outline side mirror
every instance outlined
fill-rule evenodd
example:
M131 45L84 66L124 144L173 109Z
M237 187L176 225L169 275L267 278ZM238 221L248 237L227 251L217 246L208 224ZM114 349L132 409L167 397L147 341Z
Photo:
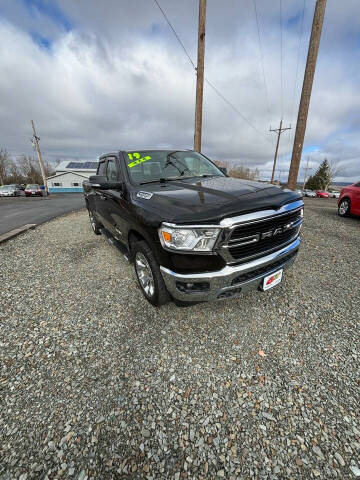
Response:
M116 190L122 190L123 188L123 183L118 181L108 181L106 177L104 176L99 175L89 176L89 181L93 189L94 188L105 190L113 189Z
M223 173L226 175L228 174L227 169L226 167L219 167L219 168L222 172Z

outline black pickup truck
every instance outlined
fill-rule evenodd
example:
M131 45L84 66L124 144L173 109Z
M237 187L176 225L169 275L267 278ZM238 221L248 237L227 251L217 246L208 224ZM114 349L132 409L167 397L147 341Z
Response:
M155 305L161 305L172 299L177 303L197 302L231 298L251 289L266 290L282 281L283 270L294 262L300 243L299 234L303 218L303 202L299 194L281 189L272 185L232 178L202 154L186 150L148 150L144 151L119 151L102 155L99 160L97 174L83 184L85 200L94 234L106 233L125 249L129 258L134 262L135 270L142 292L149 302Z

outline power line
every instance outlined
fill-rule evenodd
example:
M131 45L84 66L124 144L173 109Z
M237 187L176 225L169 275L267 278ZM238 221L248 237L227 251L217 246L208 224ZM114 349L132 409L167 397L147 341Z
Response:
M205 82L213 89L215 93L233 109L236 113L240 115L243 120L245 121L258 133L267 141L272 144L272 142L259 130L223 95L221 93L205 76L204 78ZM154 0L155 4L157 5L160 10L166 21L170 27L183 50L185 54L190 62L195 72L196 72L196 68L194 63L185 47L183 43L176 32L170 21L161 7L158 0Z
M295 103L296 90L297 84L299 65L300 54L303 35L304 18L305 12L305 0L303 0L303 7L302 11L301 22L299 40L298 47L297 64L296 71L294 88L293 95L291 113L291 123L293 123L293 115Z
M259 45L260 57L262 69L263 79L264 83L265 95L269 124L271 119L270 114L270 104L268 95L268 91L265 73L263 57L262 43L261 42L260 29L258 15L256 3L256 0L253 0L256 21Z
M283 38L282 17L282 0L280 0L280 51L281 63L280 74L281 94L281 119L283 119Z
M154 0L168 24L182 48L185 54L186 55L195 71L196 71L196 67L193 61L190 56L181 40L177 34L174 28L166 15L164 11L157 0Z
M242 119L258 133L270 143L272 144L272 142L259 130L235 107L228 99L224 97L218 89L206 78L205 77L205 81L221 99L225 102L238 114L242 117Z

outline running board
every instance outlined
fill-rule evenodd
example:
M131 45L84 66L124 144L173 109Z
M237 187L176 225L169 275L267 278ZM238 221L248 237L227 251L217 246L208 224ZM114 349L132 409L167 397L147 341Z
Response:
M101 234L107 239L109 243L119 250L122 255L127 262L130 262L130 257L129 253L125 247L119 241L115 239L111 233L105 228L103 227L104 228L100 228Z

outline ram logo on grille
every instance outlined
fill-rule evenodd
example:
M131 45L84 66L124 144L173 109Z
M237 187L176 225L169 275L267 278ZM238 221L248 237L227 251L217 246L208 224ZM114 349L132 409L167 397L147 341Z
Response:
M285 232L288 230L291 230L289 229L294 228L294 224L297 222L291 222L283 226L264 232L263 231L260 235L261 237L259 238L263 239L275 236L278 234Z
M291 222L283 226L263 232L259 233L246 237L239 238L237 242L236 242L238 246L246 245L258 242L267 238L270 238L275 236L281 233L283 233L295 227L296 222Z

